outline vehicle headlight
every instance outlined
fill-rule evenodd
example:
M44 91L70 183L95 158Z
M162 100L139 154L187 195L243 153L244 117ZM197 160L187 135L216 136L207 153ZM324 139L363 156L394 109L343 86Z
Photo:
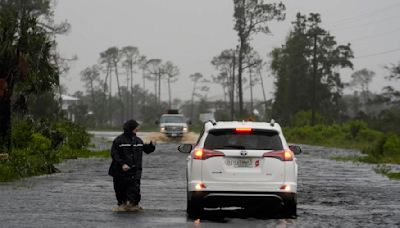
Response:
M160 130L160 132L165 132L165 128L163 127L161 127Z
M183 132L187 132L188 130L187 126L186 128L185 126L183 129Z

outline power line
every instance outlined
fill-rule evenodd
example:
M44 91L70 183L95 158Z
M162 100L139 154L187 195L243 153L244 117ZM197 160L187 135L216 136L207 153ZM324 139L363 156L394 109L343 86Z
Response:
M367 39L372 38L383 36L387 36L386 35L394 33L400 31L400 28L397 28L397 29L382 33L380 33L373 35L368 36L360 37L353 39L350 40L350 42L356 41L363 40Z
M348 21L353 19L357 19L357 18L366 16L371 15L378 13L395 8L396 7L400 6L400 3L396 3L379 9L363 13L356 16L354 16L337 20L330 23L335 23Z
M330 28L335 30L338 31L352 29L356 29L365 27L369 26L370 27L375 23L386 22L388 18L389 19L398 18L400 17L399 15L395 15L393 16L392 16L381 18L378 20L367 21L366 23L349 25L347 24L336 25L330 26ZM356 21L354 22L358 22L360 21ZM341 26L342 25L344 26Z
M400 48L395 49L391 50L375 53L369 54L356 57L353 58L355 59L365 58L381 55L391 53L400 51Z

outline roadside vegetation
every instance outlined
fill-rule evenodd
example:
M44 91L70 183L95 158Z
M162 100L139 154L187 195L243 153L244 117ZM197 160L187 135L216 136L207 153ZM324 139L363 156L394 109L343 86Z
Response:
M400 179L400 173L390 171L384 164L400 164L400 135L392 132L386 132L375 130L370 128L367 123L363 121L354 120L339 124L333 124L329 125L323 124L318 124L313 126L309 125L298 127L285 128L285 133L289 141L295 143L333 147L355 149L362 150L363 156L332 157L332 159L340 161L365 162L365 163L380 164L376 170L377 172L394 179Z
M82 157L99 156L108 156L108 152L92 152L87 149L90 142L90 136L83 126L72 122L66 118L65 110L62 110L60 99L62 88L59 81L61 76L68 70L69 62L73 59L61 58L56 49L57 44L54 38L67 32L71 26L66 22L56 24L53 19L54 13L52 9L54 3L50 0L0 0L0 150L0 182L9 181L20 178L57 172L55 164L67 159Z
M374 71L363 69L356 70L352 73L350 82L343 83L339 72L333 69L337 67L354 69L352 61L354 54L349 43L344 45L337 44L335 37L327 30L321 27L321 15L313 13L309 15L303 15L298 13L291 32L286 39L285 45L274 49L271 54L272 59L271 64L272 75L276 78L274 98L271 107L272 116L286 127L285 134L290 142L333 147L360 149L364 155L359 157L342 157L334 159L379 164L400 164L400 91L394 87L400 78L400 64L392 64L385 67L387 75L379 75L389 80L390 86L382 87L382 93L372 93L369 89L375 75ZM399 173L393 173L385 169L379 169L379 172L393 178L398 177ZM343 94L345 88L352 90L354 94Z
M400 164L400 136L393 133L385 133L368 128L367 123L360 121L351 121L343 124L325 125L306 126L302 127L296 127L285 129L285 133L289 141L303 144L318 145L333 147L357 149L361 150L366 156L351 158L348 159L371 163L391 163Z
M25 177L47 174L59 172L54 165L66 159L71 159L91 157L109 157L109 151L91 151L87 149L90 142L90 136L83 127L65 120L50 122L43 119L34 121L31 119L25 119L12 122L13 129L11 138L12 144L12 150L8 159L0 162L0 182L10 181Z

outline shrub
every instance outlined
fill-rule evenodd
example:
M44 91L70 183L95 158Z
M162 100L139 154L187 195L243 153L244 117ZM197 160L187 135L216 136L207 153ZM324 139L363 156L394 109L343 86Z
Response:
M84 127L67 121L53 122L43 119L34 121L28 118L19 119L17 116L12 126L12 149L7 161L0 161L0 181L8 181L20 178L57 172L57 170L54 165L64 159L81 157L100 156L91 152L86 149L90 142L90 136L86 131Z
M358 135L361 130L365 129L369 128L368 127L367 123L363 122L364 121L354 120L356 121L351 121L346 124L345 127L347 127L349 132L349 136L351 139L355 139Z
M6 162L0 162L0 182L10 181L14 179L16 179L15 173L14 169L10 166L8 161Z
M25 120L14 120L12 124L11 139L12 143L12 147L16 148L20 148L27 147L31 140L32 140L33 128L33 124L31 121Z
M73 149L70 147L66 145L63 145L59 150L59 154L61 159L77 159L79 156L80 155L79 150Z
M86 132L85 128L76 124L69 122L61 122L63 123L58 123L56 126L57 131L58 131L63 135L64 139L64 143L68 146L73 149L81 149L85 148L89 145L90 141L90 135Z
M400 155L400 137L397 135L392 133L387 135L385 143L383 145L383 151L384 155L391 156Z
M39 152L49 150L51 149L51 140L42 135L38 133L34 133L32 136L32 140L29 146L31 150Z
M49 120L42 119L35 122L35 132L39 133L46 137L50 139L52 148L55 149L62 145L64 141L66 136L56 128L57 123L50 122Z
M361 129L358 133L356 138L354 138L358 141L362 141L367 142L372 144L373 143L383 136L384 134L381 132L367 128L365 129Z

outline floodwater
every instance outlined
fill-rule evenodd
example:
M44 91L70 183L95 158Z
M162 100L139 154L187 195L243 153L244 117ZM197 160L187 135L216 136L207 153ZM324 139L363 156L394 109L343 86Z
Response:
M198 134L192 132L186 133L183 137L179 137L171 138L166 136L166 135L159 132L138 132L137 136L143 139L144 143L149 143L151 140L157 144L171 144L169 143L181 144L185 143L194 144L198 138ZM91 149L97 150L101 150L110 149L112 140L118 135L122 132L105 131L101 132L90 131L89 133L96 136L92 138L92 144L95 146Z
M355 155L357 151L308 146L302 146L303 154L296 156L299 166L298 219L280 219L279 214L267 213L257 213L240 210L224 211L209 211L198 219L190 219L186 217L186 184L185 169L187 155L177 152L179 143L175 141L162 142L158 132L141 135L145 141L154 139L158 141L156 152L144 156L142 186L142 205L145 210L139 213L124 213L111 211L116 204L112 184L112 178L107 175L110 159L100 159L96 158L69 160L57 166L62 172L55 174L29 178L11 183L0 183L0 227L400 227L400 181L391 180L374 172L372 165L329 160L331 156ZM195 140L196 136L192 135L188 142ZM118 133L107 135L111 139ZM108 140L104 145L110 145Z
M144 141L147 142L151 141L165 144L165 143L169 144L173 143L180 144L193 144L197 141L198 135L198 134L191 132L188 133L181 137L172 138L168 137L164 134L156 132L152 132L145 135L144 136Z

